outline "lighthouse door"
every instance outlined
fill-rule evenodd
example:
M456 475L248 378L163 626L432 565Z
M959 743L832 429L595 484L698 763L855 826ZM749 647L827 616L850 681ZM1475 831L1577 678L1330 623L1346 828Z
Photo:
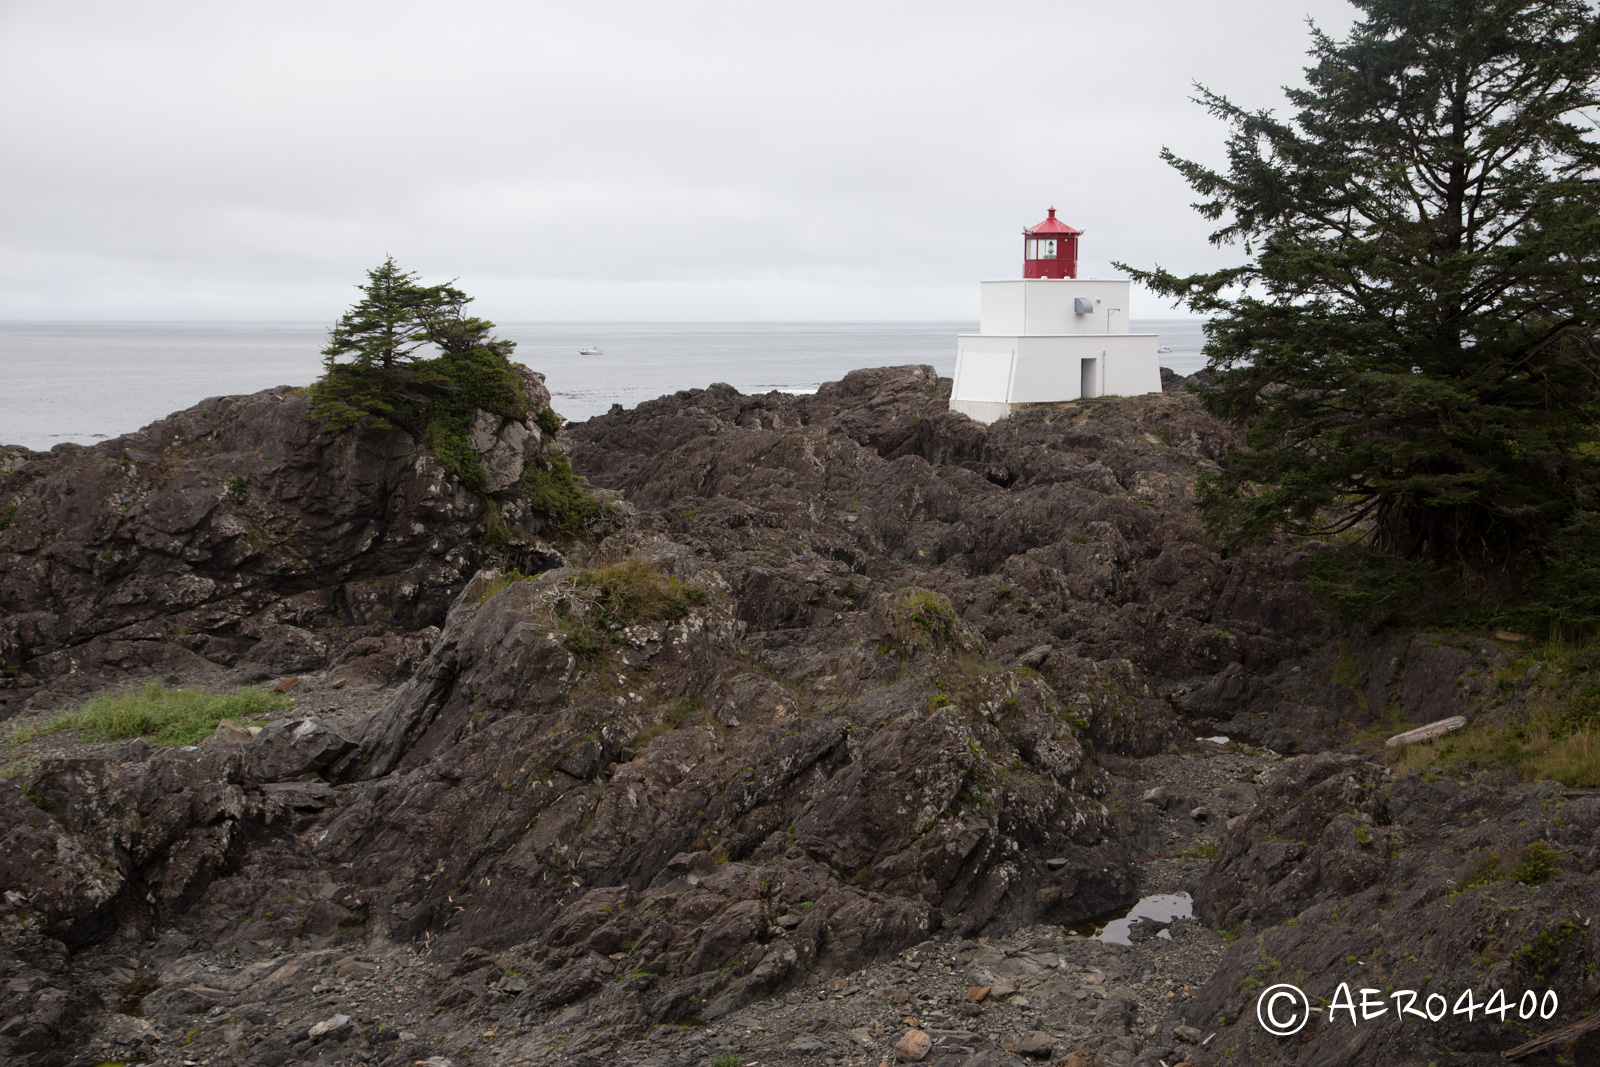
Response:
M1095 358L1083 358L1081 362L1081 375L1080 398L1093 398L1101 395L1099 372L1099 360Z

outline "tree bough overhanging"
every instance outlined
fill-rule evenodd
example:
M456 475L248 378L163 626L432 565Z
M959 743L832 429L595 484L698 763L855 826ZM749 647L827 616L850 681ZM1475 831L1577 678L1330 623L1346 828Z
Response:
M1342 42L1313 29L1308 86L1288 91L1294 119L1246 109L1202 87L1197 101L1232 127L1223 168L1162 154L1203 198L1195 208L1219 224L1212 243L1244 246L1245 263L1192 275L1128 268L1138 280L1210 317L1206 350L1217 388L1204 397L1210 411L1246 428L1246 443L1203 480L1199 500L1212 530L1238 544L1284 532L1327 535L1353 530L1378 551L1455 565L1559 569L1585 553L1600 501L1600 15L1580 0L1354 0L1365 16ZM1580 576L1600 592L1600 574Z

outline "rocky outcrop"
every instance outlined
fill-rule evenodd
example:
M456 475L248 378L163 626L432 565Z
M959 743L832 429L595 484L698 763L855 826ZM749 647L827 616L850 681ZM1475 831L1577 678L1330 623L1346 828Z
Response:
M117 938L136 942L206 910L221 888L228 913L209 933L248 932L255 938L333 932L339 920L359 921L358 915L335 902L354 905L358 895L299 858L305 852L294 835L335 797L333 789L316 775L355 744L313 718L273 723L246 742L215 740L203 746L155 751L138 741L117 756L49 760L21 780L0 787L0 884L6 896L0 914L0 942L6 950L0 973L7 983L0 997L14 1063L57 1063L90 1019L108 1006L83 986L66 953ZM305 912L250 929L252 900L305 901ZM246 894L226 893L227 876L243 862L254 877Z
M141 545L133 563L165 577L119 608L110 576L57 559L44 532L68 521L40 486L75 464L114 463L109 446L25 458L30 538L3 573L69 577L106 611L27 633L27 671L137 639L224 665L217 642L240 634L233 669L319 670L320 701L363 679L409 678L353 730L300 712L255 734L226 730L191 751L125 746L2 780L5 897L0 1038L29 1065L139 1054L194 1029L207 1055L238 1064L422 1061L479 1054L544 1063L646 1062L681 1067L742 1046L695 1038L781 997L787 1027L851 1000L852 1030L751 1038L777 1061L858 1048L886 1055L908 1028L928 1035L927 1061L1067 1054L1114 1063L1288 1061L1240 1020L1261 967L1319 976L1353 950L1412 980L1401 945L1435 937L1422 958L1511 981L1529 967L1583 989L1576 959L1538 946L1578 944L1551 902L1588 900L1590 804L1483 778L1463 795L1329 750L1380 707L1464 664L1466 700L1488 694L1493 652L1449 638L1343 647L1292 576L1291 552L1224 553L1206 539L1189 504L1193 482L1231 440L1187 392L1030 409L987 428L945 410L949 382L912 366L858 372L809 396L746 397L720 386L663 399L563 431L577 469L620 499L618 524L602 541L528 550L511 570L475 566L480 504L387 437L312 437L249 470L272 490L260 504L218 498L159 552L145 546L154 479L124 517L109 490L94 498L95 532L56 536L63 545ZM1196 895L1201 918L1240 935L1195 1003L1179 993L1222 943L1199 925L1138 924L1139 953L1070 939L1059 928L1129 906L1155 877L1198 869L1217 854ZM1492 879L1460 893L1476 911L1459 923L1440 886L1536 860L1512 835L1538 832L1558 854L1547 883ZM485 418L469 438L493 484L505 482L538 427ZM174 613L172 594L193 576L225 585L226 521L259 523L267 548L238 558L233 587ZM217 479L240 431L217 425L216 447L179 432L171 469ZM1299 759L1197 746L1192 726L1223 727ZM232 401L226 421L252 423L300 401L283 391ZM975 1022L984 1010L1024 1029L1005 1039ZM1347 1039L1328 1031L1315 1056L1353 1055ZM353 611L364 603L405 623L396 633ZM1171 932L1187 962L1154 972ZM1453 1036L1408 1051L1475 1050ZM342 470L334 499L310 473ZM373 466L339 465L371 445ZM1512 893L1523 913L1494 911Z
M1212 464L1233 438L1186 393L1031 408L987 428L947 410L949 383L924 366L857 371L809 396L742 396L726 386L682 393L573 427L573 464L594 483L623 493L645 523L707 555L736 591L737 611L773 662L826 677L836 666L815 648L827 621L884 593L915 586L939 592L998 656L1009 661L1042 647L1037 663L1057 653L1092 660L1127 659L1156 680L1210 675L1235 662L1254 672L1268 671L1332 629L1289 573L1294 558L1273 550L1226 556L1207 540L1190 504L1195 474Z
M131 673L198 675L229 669L262 677L321 668L352 638L435 625L482 559L483 500L465 490L410 436L397 428L331 432L311 415L307 390L280 388L248 396L213 398L129 435L89 447L62 444L47 454L0 447L0 719L44 686L55 699ZM484 415L471 440L498 490L513 486L526 463L562 450L535 422ZM523 499L509 491L499 506L503 522L538 527ZM541 376L523 370L524 389L536 414L550 402Z
M1533 788L1488 771L1465 783L1432 776L1389 777L1382 768L1352 756L1315 755L1291 760L1271 775L1259 805L1228 832L1201 888L1196 910L1207 920L1237 931L1238 938L1189 1010L1189 1022L1217 1035L1205 1063L1396 1065L1429 1062L1501 1063L1500 1051L1582 1014L1600 992L1591 961L1600 955L1600 926L1589 921L1600 905L1600 852L1593 843L1600 826L1600 796L1567 794L1551 781ZM1343 981L1358 999L1363 987L1375 989L1388 1011L1353 1024L1348 1014L1322 1014L1291 1042L1268 1036L1253 1023L1255 993L1274 982L1294 983L1327 1006ZM1552 989L1561 1003L1554 1022L1514 1010L1530 989L1536 1002ZM1433 995L1435 1021L1402 1014L1394 990L1416 990L1419 1011ZM1498 990L1514 1009L1504 1017L1482 1013ZM1597 1049L1591 1034L1572 1062L1585 1062ZM1469 1019L1459 998L1470 988L1477 1008Z

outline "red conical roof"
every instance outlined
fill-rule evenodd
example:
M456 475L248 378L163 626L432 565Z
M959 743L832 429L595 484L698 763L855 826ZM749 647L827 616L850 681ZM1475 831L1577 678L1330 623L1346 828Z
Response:
M1052 234L1078 235L1082 232L1062 222L1056 218L1056 208L1050 207L1048 214L1048 218L1031 228L1025 230L1024 233L1029 235Z

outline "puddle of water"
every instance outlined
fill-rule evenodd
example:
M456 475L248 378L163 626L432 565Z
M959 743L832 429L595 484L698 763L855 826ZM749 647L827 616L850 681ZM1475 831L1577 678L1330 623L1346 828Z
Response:
M1097 922L1074 928L1075 932L1103 941L1120 944L1131 944L1130 929L1133 923L1142 918L1164 923L1193 916L1193 901L1191 895L1185 892L1173 894L1156 894L1142 898L1128 911L1120 917L1111 919L1102 926ZM1170 934L1164 928L1156 936L1170 940ZM1088 932L1094 927L1100 927L1094 933Z

